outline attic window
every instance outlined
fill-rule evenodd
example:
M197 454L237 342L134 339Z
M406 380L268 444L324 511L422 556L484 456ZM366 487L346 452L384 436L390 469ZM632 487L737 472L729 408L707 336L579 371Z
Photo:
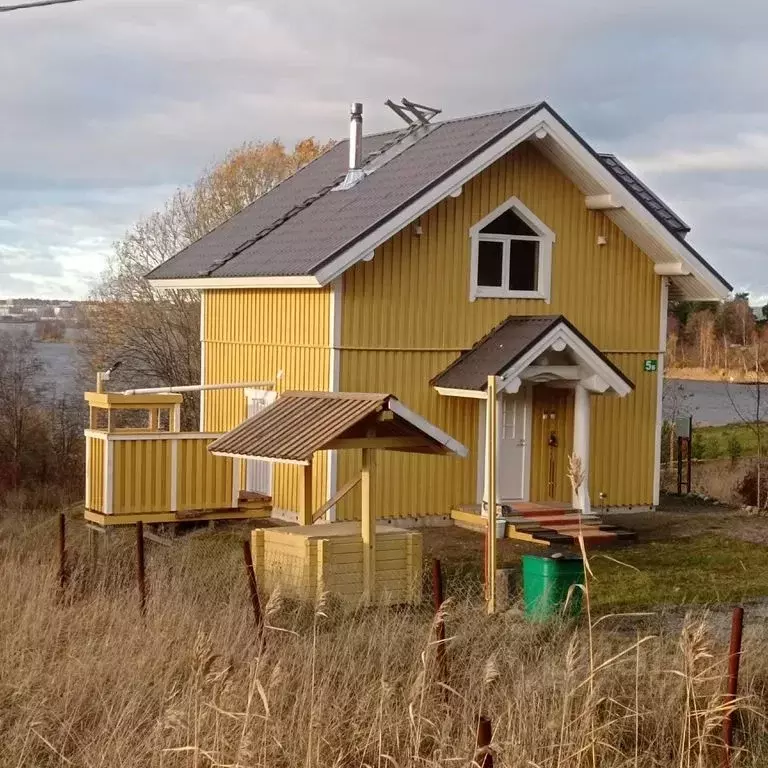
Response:
M483 298L537 298L549 301L552 244L555 238L554 233L518 200L512 198L485 217L470 230L472 265L470 299Z

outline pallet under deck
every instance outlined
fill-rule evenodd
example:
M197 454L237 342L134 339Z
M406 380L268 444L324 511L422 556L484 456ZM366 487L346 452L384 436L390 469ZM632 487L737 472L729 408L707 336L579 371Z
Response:
M593 547L632 542L636 537L636 532L616 526L604 524L597 513L582 516L568 505L555 502L548 504L514 501L501 503L499 513L506 523L506 538L524 541L544 546L558 545L571 547L577 543L580 530L586 546ZM485 532L489 520L480 514L480 505L459 505L451 511L451 518L457 526L479 532Z

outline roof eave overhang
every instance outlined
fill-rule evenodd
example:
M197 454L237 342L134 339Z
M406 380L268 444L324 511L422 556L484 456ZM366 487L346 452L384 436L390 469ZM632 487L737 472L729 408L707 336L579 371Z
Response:
M333 254L307 276L149 278L151 287L163 289L249 288L320 288L330 283L359 261L370 258L375 250L446 197L456 194L464 184L524 141L534 140L540 148L587 196L609 195L615 207L605 213L657 264L674 265L688 273L686 280L675 277L669 278L683 296L700 300L718 301L726 298L733 288L710 267L690 245L676 236L604 166L599 157L545 102L529 112L495 140L413 198L377 226Z
M553 144L571 160L573 170L572 180L588 194L610 195L619 208L606 214L658 264L678 264L694 278L696 286L689 285L685 292L701 300L723 300L733 289L688 244L671 233L642 202L635 198L613 174L603 165L598 156L548 105L542 104L524 117L508 132L413 200L375 229L343 250L314 273L320 283L327 284L359 261L370 257L374 250L446 197L456 193L469 180L520 144L529 139L537 141L542 148ZM626 215L635 224L628 228ZM588 191L584 189L585 178L591 187Z
M265 288L275 289L284 288L292 288L315 289L325 286L314 276L254 276L252 277L215 277L159 278L148 279L150 286L157 289L220 289Z

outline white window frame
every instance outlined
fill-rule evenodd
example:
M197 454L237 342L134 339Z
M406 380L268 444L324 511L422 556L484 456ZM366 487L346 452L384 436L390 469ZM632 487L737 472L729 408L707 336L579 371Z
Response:
M549 304L551 293L551 272L552 248L556 238L555 233L548 227L516 197L512 197L499 206L470 228L469 234L471 251L470 278L470 302L480 298L509 298L542 299ZM512 290L506 287L509 283L510 241L538 241L537 287L532 291ZM502 242L502 286L478 286L479 242ZM536 232L536 236L494 234L481 234L481 230L511 208L528 226Z

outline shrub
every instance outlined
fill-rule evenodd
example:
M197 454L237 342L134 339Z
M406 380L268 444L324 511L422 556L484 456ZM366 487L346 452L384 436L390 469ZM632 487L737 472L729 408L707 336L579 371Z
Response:
M737 492L740 498L745 505L754 506L758 506L757 491L758 486L757 471L757 464L747 471L737 487ZM768 467L761 466L760 491L760 506L765 507L768 502Z
M735 463L742 456L743 450L742 444L737 435L733 435L728 439L727 450L731 461Z
M699 460L705 458L706 450L706 439L699 433L694 433L690 448L693 458Z

